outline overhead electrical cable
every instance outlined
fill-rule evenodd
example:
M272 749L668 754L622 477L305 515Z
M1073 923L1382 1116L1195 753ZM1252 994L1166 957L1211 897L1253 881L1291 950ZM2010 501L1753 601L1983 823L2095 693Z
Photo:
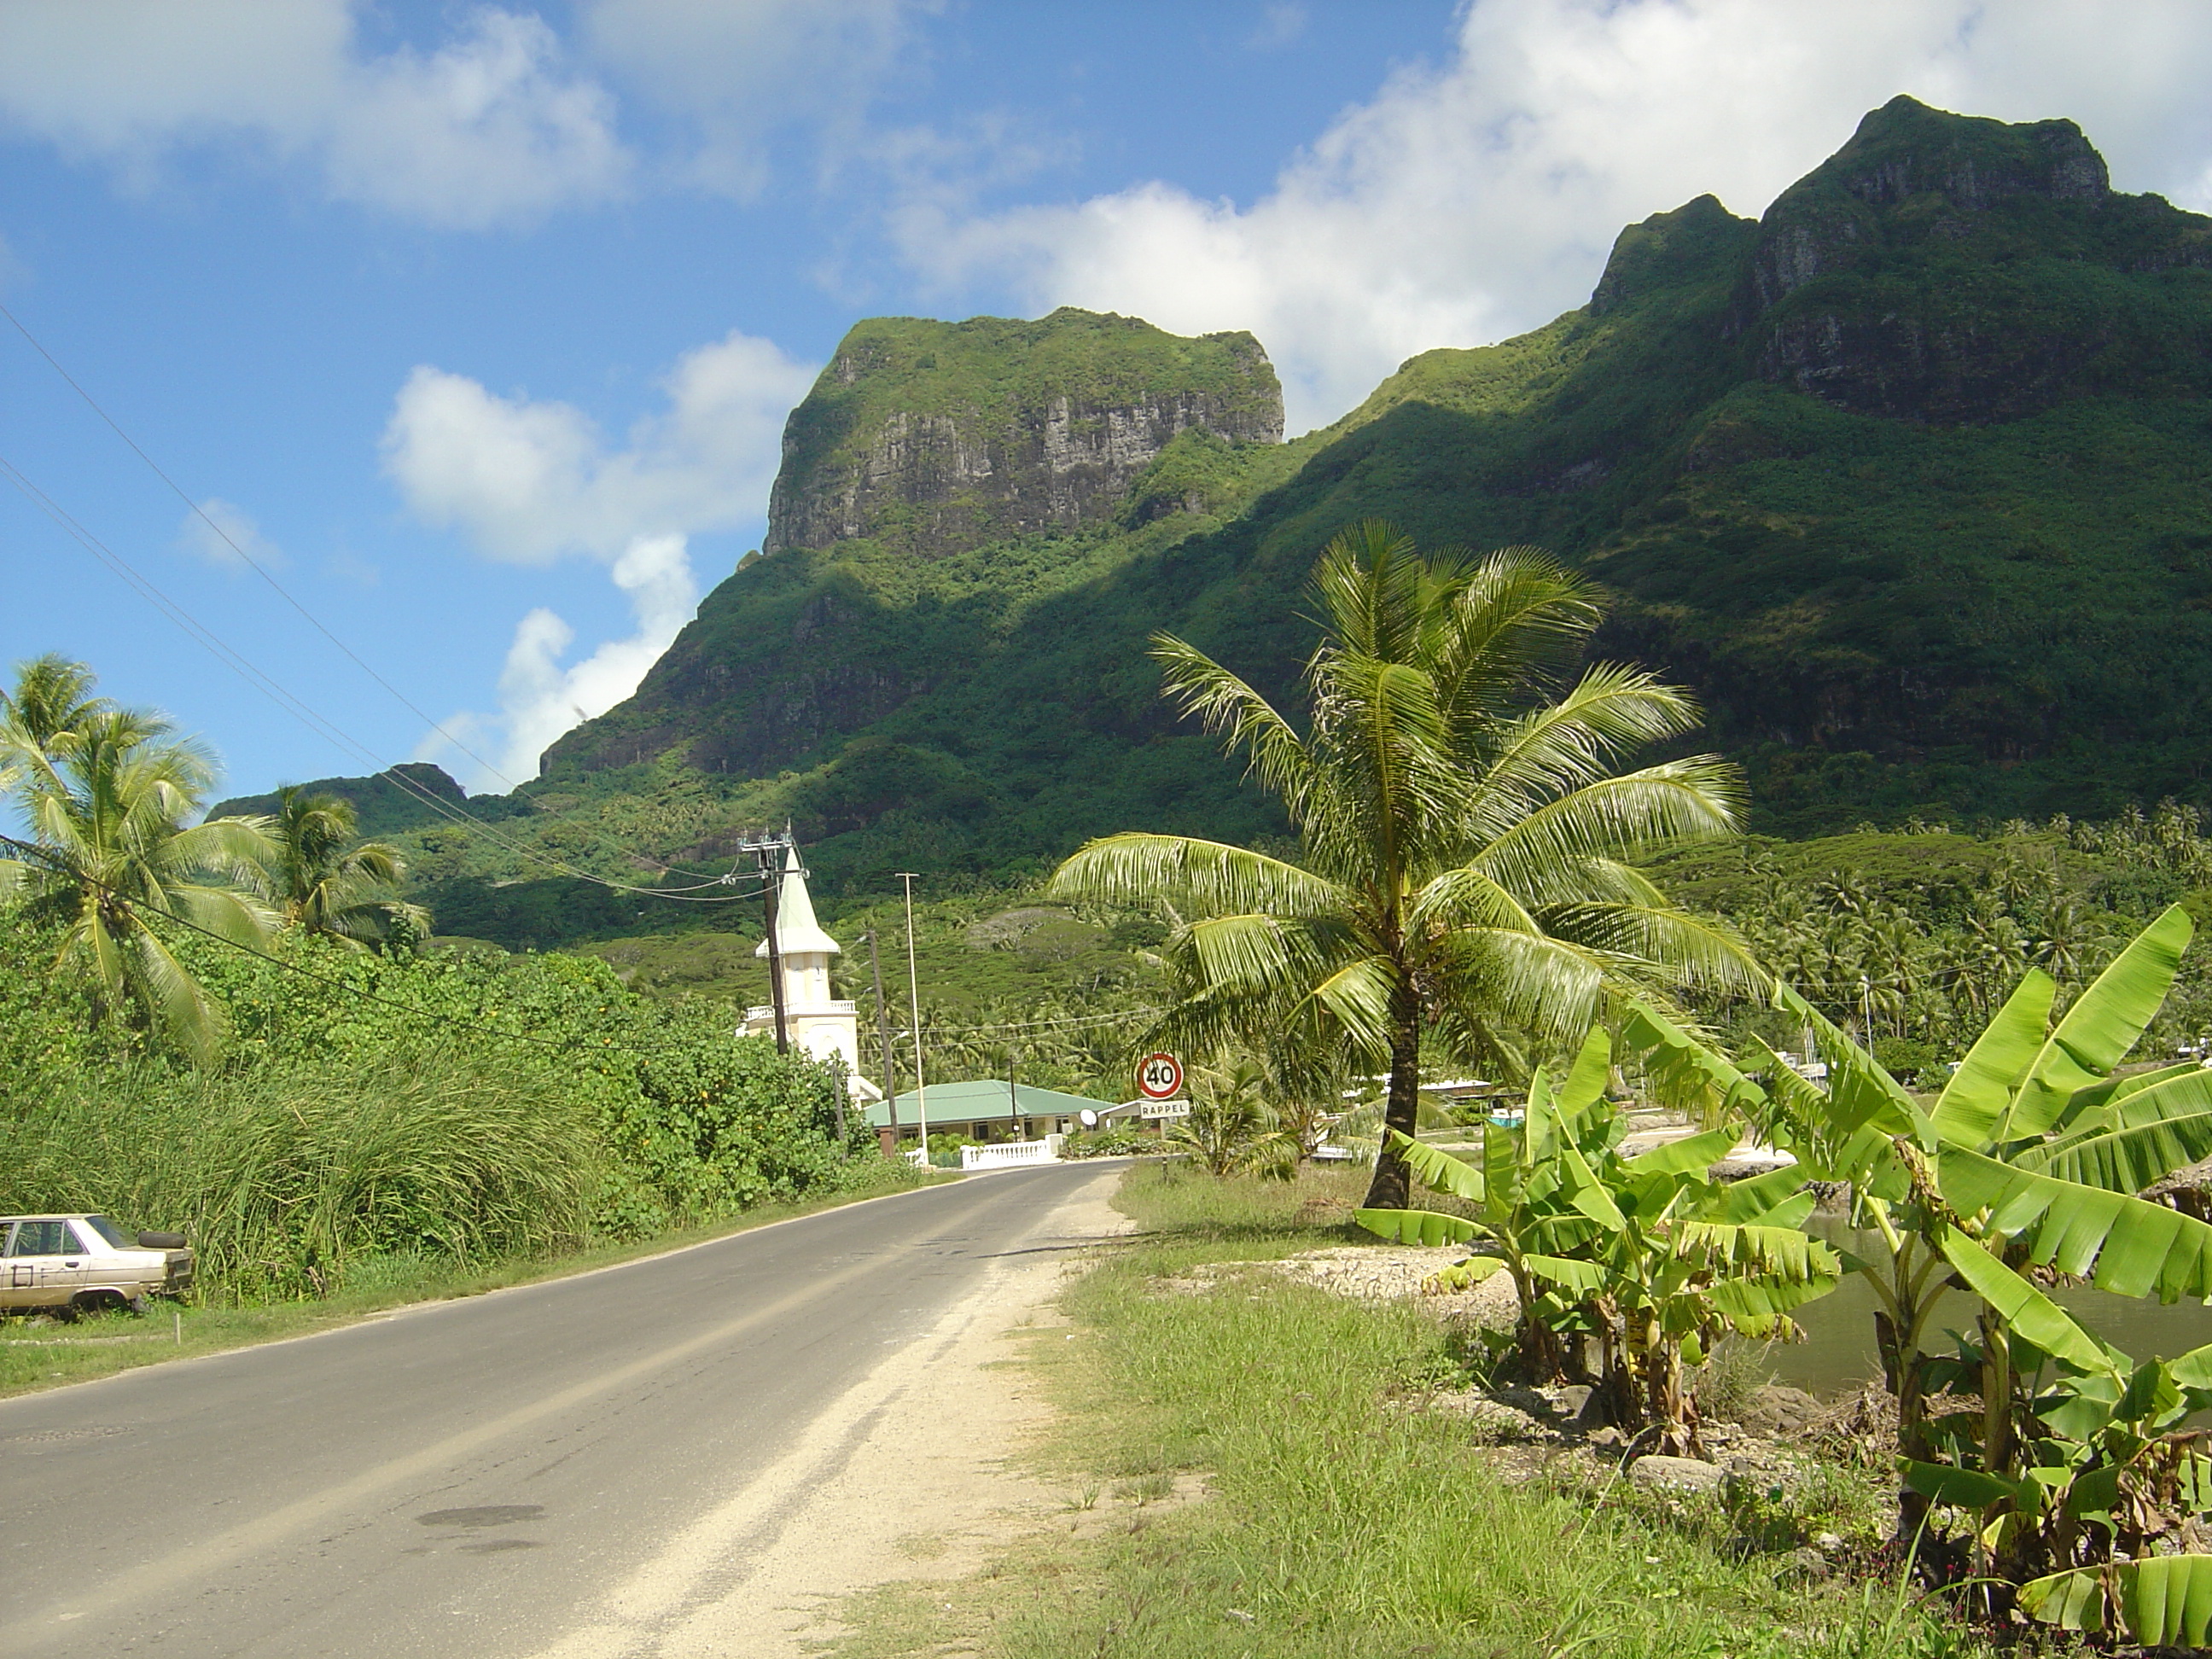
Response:
M163 470L10 310L0 303L0 313L77 396L159 479L185 504L189 511L313 628L403 706L455 748L514 791L520 786L468 747L392 684L313 614L185 489ZM665 872L704 877L704 872L684 870L659 860L647 859ZM576 825L629 857L638 855L582 825ZM379 774L398 782L396 769L381 769ZM624 890L666 895L665 890L631 888ZM550 811L532 800L530 804L538 811ZM711 877L701 885L714 884Z
M482 834L502 849L574 878L623 892L685 902L715 904L742 902L757 895L752 891L701 898L690 896L708 888L726 890L731 884L716 877L684 888L651 888L612 881L542 853L491 828L396 767L383 767L373 750L324 717L229 645L66 511L3 455L0 457L0 474L89 553L220 661L317 734L377 769L374 774L398 787L447 820Z

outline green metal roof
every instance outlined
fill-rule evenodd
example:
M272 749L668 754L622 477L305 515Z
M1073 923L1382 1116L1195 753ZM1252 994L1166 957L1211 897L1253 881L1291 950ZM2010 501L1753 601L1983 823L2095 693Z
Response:
M926 1093L927 1113L932 1124L998 1120L1009 1121L1013 1117L1006 1080L986 1079L928 1085ZM1085 1109L1103 1110L1114 1103L1025 1085L1014 1085L1024 1117L1073 1116ZM896 1097L901 1127L909 1127L916 1123L922 1098L910 1090ZM890 1122L886 1105L880 1101L868 1107L868 1122L876 1127Z

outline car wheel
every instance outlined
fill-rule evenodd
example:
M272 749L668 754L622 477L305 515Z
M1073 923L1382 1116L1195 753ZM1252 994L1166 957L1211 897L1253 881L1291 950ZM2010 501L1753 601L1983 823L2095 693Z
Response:
M128 1305L125 1297L111 1289L85 1292L72 1299L68 1312L71 1319L82 1313L99 1314L118 1311Z

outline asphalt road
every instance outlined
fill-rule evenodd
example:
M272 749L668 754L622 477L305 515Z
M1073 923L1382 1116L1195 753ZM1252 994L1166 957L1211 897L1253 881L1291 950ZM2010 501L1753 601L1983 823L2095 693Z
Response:
M320 1656L527 1656L544 1651L694 1519L742 1494L797 1437L840 1427L820 1421L848 1383L923 1336L1011 1255L1068 1248L1054 1232L1054 1211L1103 1172L1080 1164L1000 1173L811 1216L645 1261L471 1299L429 1305L325 1335L160 1366L0 1403L0 1652L8 1655Z

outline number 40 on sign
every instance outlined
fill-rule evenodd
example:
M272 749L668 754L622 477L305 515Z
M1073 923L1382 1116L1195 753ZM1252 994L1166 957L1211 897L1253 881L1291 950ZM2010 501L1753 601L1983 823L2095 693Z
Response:
M1171 1054L1162 1052L1147 1055L1138 1066L1135 1079L1139 1094L1147 1101L1164 1101L1172 1099L1181 1092L1183 1082L1183 1069L1179 1060Z

